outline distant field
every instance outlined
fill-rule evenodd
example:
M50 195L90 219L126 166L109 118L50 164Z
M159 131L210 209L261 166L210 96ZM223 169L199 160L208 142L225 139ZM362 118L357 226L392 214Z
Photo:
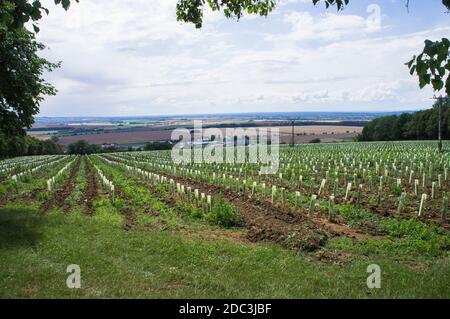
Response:
M318 134L316 135L325 134L350 134L348 133L354 134L358 134L362 132L363 127L349 126L335 126L329 125L331 126L299 126L295 127L295 133L298 134L306 133L307 134ZM279 128L281 133L292 133L292 126L284 126Z
M61 137L59 141L61 145L66 146L79 140L85 140L89 143L93 144L114 143L120 144L141 143L156 141L170 140L172 131L170 130L141 130L118 132L92 134L65 136ZM305 143L314 138L319 138L326 142L347 140L353 138L362 132L363 127L347 126L297 126L295 130L296 137L295 138L296 143ZM291 141L291 132L292 128L287 126L279 127L281 134L281 142L287 143ZM221 129L224 133L226 129Z
M31 136L36 138L40 140L47 140L51 138L53 136L59 132L56 131L40 131L36 132L31 133L33 134L28 134Z
M137 131L127 132L109 133L91 134L83 135L65 136L60 138L59 144L66 146L70 144L80 140L84 140L92 144L114 143L121 144L136 143L153 141L170 140L171 135L171 131L167 130L159 131L152 131Z
M295 128L295 144L307 143L313 139L319 138L324 142L335 142L353 139L363 131L363 127L347 126L299 126ZM281 139L281 143L291 143L292 134L292 127L288 127L280 127Z

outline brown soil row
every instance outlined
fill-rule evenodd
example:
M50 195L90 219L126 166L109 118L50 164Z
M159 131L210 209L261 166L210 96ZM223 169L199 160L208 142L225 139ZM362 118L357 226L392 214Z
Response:
M83 201L86 205L87 209L86 213L90 216L94 215L95 211L93 204L94 200L98 198L99 194L98 187L98 182L96 178L96 176L89 161L85 161L86 166L85 164L86 173L87 177L88 187L87 191L83 197Z
M315 216L312 221L308 221L306 212L296 213L289 208L283 205L274 205L267 201L261 201L253 197L240 194L231 190L212 184L201 182L188 178L158 173L173 179L178 182L216 197L222 195L226 200L234 205L241 217L242 226L248 228L247 238L251 241L272 241L287 247L308 251L312 251L317 249L324 245L330 235L334 235L339 236L343 235L357 240L367 238L371 236L350 228L346 226L328 222L329 221L319 216Z
M123 205L125 206L120 209L120 211L124 217L124 228L125 230L129 230L133 228L136 223L136 215L133 208L129 205ZM121 188L116 186L116 194L119 198L126 199L127 196L125 194Z
M62 186L57 189L45 203L41 206L40 211L44 213L53 207L57 207L62 208L65 213L70 209L70 205L66 204L66 199L71 195L76 186L76 177L79 171L81 162L80 163L80 159L77 159L75 164L72 168L69 177Z
M358 208L364 209L370 212L383 217L393 217L403 219L409 219L417 217L420 203L420 198L417 198L416 203L411 203L411 199L407 199L407 202L404 206L402 212L398 213L398 208L399 196L393 195L385 195L389 193L389 187L385 187L384 193L383 197L389 196L389 200L383 199L380 205L375 205L372 203L373 197L377 194L366 185L364 185L363 194L360 204L357 204L356 191L354 188L348 201L345 201L342 194L335 199L336 204L350 204ZM441 198L437 198L432 206L429 199L420 218L424 223L435 225L442 225L441 212ZM325 189L320 196L321 199L327 199L332 195L332 191ZM293 192L299 190L289 185L284 185L285 188ZM301 190L302 194L309 194L309 188L303 187ZM448 182L444 182L442 188L443 190L448 189ZM341 190L346 187L342 182L339 186ZM367 194L373 194L372 199L368 198ZM449 228L448 222L444 227ZM439 197L442 192L438 192ZM266 180L269 184L271 181Z

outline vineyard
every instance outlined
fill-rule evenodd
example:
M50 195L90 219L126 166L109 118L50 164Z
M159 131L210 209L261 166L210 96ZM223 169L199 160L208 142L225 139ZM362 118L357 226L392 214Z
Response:
M260 175L261 163L179 164L172 162L171 151L117 153L82 156L42 156L17 158L0 162L0 255L2 296L39 297L79 296L84 297L335 297L450 297L449 232L448 213L450 182L449 172L450 160L448 153L439 153L433 142L394 142L390 143L341 143L281 147L278 172L273 175ZM85 290L64 291L65 266L73 263L86 267ZM366 266L375 263L385 270L384 289L368 291L366 284ZM109 283L111 273L124 279Z

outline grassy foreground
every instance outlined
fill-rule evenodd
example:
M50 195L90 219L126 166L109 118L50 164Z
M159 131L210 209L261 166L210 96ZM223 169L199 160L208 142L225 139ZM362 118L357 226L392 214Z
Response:
M431 297L450 298L450 265L448 256L427 261L413 258L399 263L399 257L383 254L374 255L362 253L352 258L355 248L348 247L349 257L332 262L320 260L318 254L298 254L270 244L249 245L222 239L203 239L187 236L180 232L136 228L129 231L123 229L120 218L112 214L99 212L93 217L88 217L79 212L63 213L56 210L40 218L34 208L10 205L0 208L0 298L41 298L205 298L345 298L349 297L366 298L403 297L420 298ZM81 266L82 288L73 290L66 287L66 267L71 264L77 264ZM368 275L366 269L369 264L378 264L382 270L382 289L368 289L366 283ZM344 245L338 241L331 244L327 251L333 256L333 245L342 250Z

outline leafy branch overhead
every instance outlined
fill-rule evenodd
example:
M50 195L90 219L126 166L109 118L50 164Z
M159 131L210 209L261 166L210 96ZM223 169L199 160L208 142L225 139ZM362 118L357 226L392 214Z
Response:
M193 23L197 28L201 28L203 23L203 9L206 4L214 11L218 11L223 10L225 17L230 18L240 19L245 13L266 16L276 7L278 0L179 0L177 4L177 20L184 22ZM349 0L326 0L324 1L326 8L336 5L337 10L342 10L349 2ZM311 0L315 5L321 2L321 0Z
M30 1L28 0L6 0L0 2L0 31L3 30L3 31L22 28L28 22L36 22L41 19L44 13L49 15L49 10L42 5L41 1L35 0ZM66 11L70 8L71 0L54 0L55 5L61 5ZM39 33L39 29L36 23L33 23L34 31ZM79 2L79 0L72 0L73 1Z
M440 91L445 87L446 94L450 95L450 78L448 74L450 71L450 61L449 56L450 40L444 38L440 41L433 42L429 40L425 40L425 47L422 53L412 59L407 65L409 67L411 75L416 74L419 78L420 88L424 88L427 85L431 85L435 91Z
M38 0L31 1L27 0L0 0L0 134L4 140L11 137L24 135L24 127L30 128L33 123L35 115L39 113L39 106L45 95L56 95L56 89L44 80L42 75L59 67L59 63L51 63L37 54L46 47L42 44L37 42L34 34L40 31L36 23L46 14L50 11L42 5ZM70 0L55 0L55 5L61 5L64 9L68 9L70 5ZM32 23L35 33L28 31L25 27L25 23Z
M60 65L52 63L40 57L36 54L45 47L36 41L33 33L22 28L14 32L8 32L0 31L0 132L4 133L8 136L14 136L23 134L23 127L30 127L33 123L35 114L39 113L39 105L42 100L44 95L55 95L56 91L54 87L47 83L42 78L42 74L46 71L51 71Z
M277 3L277 0L179 0L177 4L177 20L184 22L194 23L197 28L201 28L203 23L203 9L206 4L206 2L213 11L220 11L222 8L225 17L240 19L244 13L254 14L262 16L267 16L275 7Z
M197 28L201 28L203 23L203 10L206 3L214 11L218 11L223 10L225 17L230 18L240 19L245 13L266 16L275 8L278 2L277 0L179 0L177 6L177 20L182 22L193 23ZM428 40L425 41L425 47L422 53L412 59L407 65L409 67L411 75L416 74L419 78L420 89L430 84L435 91L441 91L445 86L446 94L450 94L450 78L448 74L450 73L449 45L450 41L444 38L440 41L435 42ZM314 5L323 3L327 9L335 6L338 11L342 11L349 4L350 0L311 0ZM442 0L442 4L450 11L450 0ZM406 0L406 6L409 7L410 1Z

